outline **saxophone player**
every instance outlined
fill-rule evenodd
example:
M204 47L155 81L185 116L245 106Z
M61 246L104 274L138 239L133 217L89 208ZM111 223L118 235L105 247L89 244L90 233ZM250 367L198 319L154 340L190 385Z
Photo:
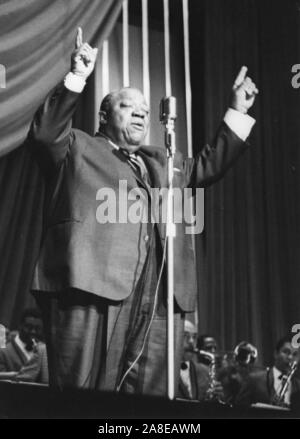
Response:
M184 325L184 336L183 351L180 375L179 386L177 395L179 398L202 401L207 400L221 401L223 397L223 389L221 384L212 376L213 369L208 365L198 363L197 359L198 349L196 348L197 336L197 331L195 325L187 319Z
M45 343L42 342L43 334L43 327L40 312L36 309L25 309L21 317L19 328L4 347L0 349L0 380L8 380L32 382L36 382L48 384L48 369L46 349Z
M299 351L293 347L291 343L291 336L285 336L277 342L274 353L274 362L272 367L256 372L251 373L247 381L242 388L237 398L237 404L244 405L250 405L254 403L263 403L284 406L289 408L292 394L300 391L300 381L296 376L296 367L299 360Z

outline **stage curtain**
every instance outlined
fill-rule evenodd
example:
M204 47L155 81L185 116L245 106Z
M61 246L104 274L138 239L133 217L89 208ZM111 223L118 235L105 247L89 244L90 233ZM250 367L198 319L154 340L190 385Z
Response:
M77 27L82 26L84 39L99 48L104 39L108 37L119 15L122 2L118 0L17 0L1 1L0 8L0 62L6 69L6 88L1 88L0 124L1 128L0 158L0 253L1 257L0 272L0 322L12 328L16 326L23 308L35 304L29 292L33 269L40 243L42 220L42 210L44 191L43 179L35 162L28 151L24 142L34 113L51 88L64 78L70 67L70 55L73 50ZM92 103L86 107L85 119L94 118Z
M242 65L248 66L248 72L260 90L255 105L249 112L257 121L250 139L250 148L223 180L205 191L205 231L197 240L199 295L199 332L209 332L216 336L222 349L230 350L240 341L245 339L255 344L259 350L261 363L271 363L276 340L290 331L293 325L300 322L300 299L299 295L300 203L299 153L300 123L299 90L292 87L292 66L300 61L299 44L299 5L297 1L245 0L204 0L200 2L191 2L195 8L191 19L194 143L194 153L210 139L229 102L231 89L234 79Z

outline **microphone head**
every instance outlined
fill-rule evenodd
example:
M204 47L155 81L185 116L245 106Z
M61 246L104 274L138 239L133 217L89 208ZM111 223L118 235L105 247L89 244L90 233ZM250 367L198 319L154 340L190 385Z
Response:
M176 99L174 96L164 97L160 102L160 121L165 124L169 119L174 120L177 118L176 109Z

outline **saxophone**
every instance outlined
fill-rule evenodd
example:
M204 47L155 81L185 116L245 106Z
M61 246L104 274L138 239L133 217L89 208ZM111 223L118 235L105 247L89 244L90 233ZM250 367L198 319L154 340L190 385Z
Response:
M216 360L215 355L209 352L201 350L199 350L198 353L209 361L209 384L205 397L204 401L210 401L217 402L223 404L224 404L224 402L219 394L216 393L216 388L218 384L218 382L216 376Z
M288 374L284 379L283 377L282 382L280 390L278 394L276 393L273 399L272 404L277 406L284 407L288 407L288 405L285 401L285 395L288 389L289 384L296 371L298 366L298 363L299 362L295 361L291 363L290 369Z

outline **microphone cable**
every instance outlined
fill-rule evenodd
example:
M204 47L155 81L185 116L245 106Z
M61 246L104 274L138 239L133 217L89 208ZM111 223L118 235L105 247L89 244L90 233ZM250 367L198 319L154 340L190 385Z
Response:
M155 314L155 309L156 311L158 293L164 267L166 259L166 255L167 243L168 238L167 235L165 241L164 245L161 265L157 282L154 298L154 302L151 317L145 334L142 346L139 353L137 355L135 359L125 372L120 380L119 384L116 389L117 392L119 392L126 378L133 368L136 365L140 358L144 350L146 342Z

